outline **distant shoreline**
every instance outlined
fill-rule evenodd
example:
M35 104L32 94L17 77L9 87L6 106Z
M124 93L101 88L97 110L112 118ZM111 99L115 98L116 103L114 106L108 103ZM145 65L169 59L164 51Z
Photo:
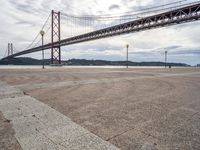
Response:
M127 65L127 61L117 61L99 60L95 60L77 59L72 59L68 60L63 60L62 62L63 66L89 66L87 67L92 66L90 67L97 66L103 66L101 67L109 66L114 67L112 66L120 67L124 67ZM25 57L21 57L17 58L13 58L8 60L0 60L0 65L11 65L9 66L16 65L25 66L29 65L34 66L38 66L42 65L43 61L41 60ZM179 63L167 62L169 63L162 62L158 62L154 61L150 62L136 62L128 61L128 65L134 67L164 67L166 64L166 66L179 67L190 67L190 65L183 63ZM50 65L50 61L49 59L45 59L44 62L46 66Z

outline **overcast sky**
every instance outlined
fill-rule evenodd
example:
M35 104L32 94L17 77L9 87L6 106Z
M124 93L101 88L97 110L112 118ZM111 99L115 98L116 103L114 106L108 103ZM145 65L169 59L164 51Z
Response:
M62 47L62 58L63 60L75 58L92 59L117 60L124 60L126 52L125 47L126 43L130 45L130 61L164 61L164 51L168 50L169 58L168 56L170 62L178 62L187 63L193 65L200 63L200 21L196 21L196 22L161 28L135 33L114 37L68 46ZM0 28L0 58L4 56L7 47L7 43L12 42L18 51L22 50L30 44L41 28L41 27L52 9L63 12L63 13L73 15L98 15L109 14L113 15L131 11L135 11L146 8L158 5L178 1L176 0L0 0L1 7L0 12L0 21L1 19ZM26 56L37 58L41 58L41 53L37 52ZM49 50L45 51L45 58L50 58L50 51ZM64 28L62 30L62 39L66 34ZM189 0L186 2L192 2L195 0Z

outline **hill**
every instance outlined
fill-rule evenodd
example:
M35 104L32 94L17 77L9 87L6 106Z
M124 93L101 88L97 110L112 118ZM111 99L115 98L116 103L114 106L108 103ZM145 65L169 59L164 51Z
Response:
M64 61L61 62L65 65L72 66L124 66L128 63L125 61L115 61L99 60L95 60L77 59L72 59ZM0 65L42 65L42 60L35 59L26 57L20 57L18 58L12 58L8 60L0 60ZM130 61L128 62L129 66L165 66L165 63L163 62L134 62ZM183 63L167 63L168 66L191 66ZM50 61L49 59L45 59L45 65L50 65Z

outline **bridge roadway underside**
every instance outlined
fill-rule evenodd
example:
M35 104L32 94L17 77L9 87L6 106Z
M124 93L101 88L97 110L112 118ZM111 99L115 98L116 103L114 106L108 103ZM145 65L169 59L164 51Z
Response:
M122 24L110 27L92 32L85 34L65 39L64 39L59 42L55 42L54 46L59 45L63 46L84 42L99 39L114 36L125 34L129 33L138 32L155 28L173 25L183 23L195 21L200 19L200 3L197 3L197 4L181 8L171 11L143 18L129 22ZM40 46L38 47L37 47L20 52L17 53L7 57L6 58L14 57L39 51L43 50L41 46ZM44 49L46 50L51 48L51 43L44 45Z
M23 90L26 94L35 98L68 117L78 124L95 134L102 139L111 143L123 150L134 149L181 149L188 149L200 150L200 70L196 68L168 69L84 69L49 68L44 70L40 69L24 69L0 70L0 80L6 82L15 88Z

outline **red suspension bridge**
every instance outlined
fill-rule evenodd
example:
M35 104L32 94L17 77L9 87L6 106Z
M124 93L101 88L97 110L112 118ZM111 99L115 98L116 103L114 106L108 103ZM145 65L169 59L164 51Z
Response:
M197 2L187 3L174 6L177 3L171 3L164 6L166 7L161 6L155 7L146 11L146 10L137 14L131 14L119 16L74 16L63 13L52 11L46 21L41 30L45 30L46 34L45 35L47 41L42 48L42 46L38 46L41 41L39 33L30 45L25 49L19 52L13 53L13 45L11 44L8 45L8 55L2 59L7 59L35 52L41 51L42 49L46 50L51 49L51 64L61 64L61 47L64 46L83 42L115 36L130 33L142 31L160 27L168 26L183 23L189 22L196 21L200 19L200 1ZM61 21L65 20L67 22L65 26L61 26ZM67 37L61 39L61 33L66 35ZM61 27L68 27L63 32ZM48 35L49 31L51 31L49 37ZM48 37L50 39L48 42ZM68 28L71 27L71 30ZM39 39L39 41L36 40Z

